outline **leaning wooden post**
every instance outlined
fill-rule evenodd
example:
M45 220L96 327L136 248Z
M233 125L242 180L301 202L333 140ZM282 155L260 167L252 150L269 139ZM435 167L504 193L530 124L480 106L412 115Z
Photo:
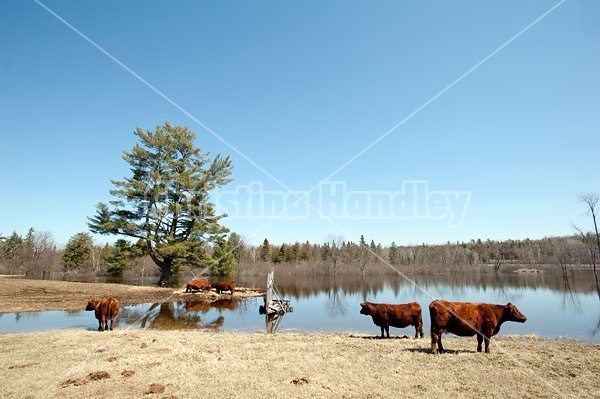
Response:
M274 276L274 272L273 270L269 273L268 274L267 278L266 297L266 301L267 309L272 304L273 296Z

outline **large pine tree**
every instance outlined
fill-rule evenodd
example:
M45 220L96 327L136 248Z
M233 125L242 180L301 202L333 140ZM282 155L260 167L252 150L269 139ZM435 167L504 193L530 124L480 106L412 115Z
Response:
M121 235L143 240L152 259L161 270L159 285L169 285L171 275L181 264L201 265L206 254L203 249L206 242L216 242L224 237L229 230L219 224L219 220L226 215L217 215L213 205L209 201L209 192L232 181L229 177L233 166L228 156L223 158L219 155L212 159L193 144L197 135L187 127L173 125L168 121L162 126L157 126L155 132L145 131L138 127L135 133L139 140L132 150L124 152L123 158L131 166L132 176L123 180L111 180L115 188L109 192L118 199L109 204L99 203L95 216L89 218L89 229L95 233Z

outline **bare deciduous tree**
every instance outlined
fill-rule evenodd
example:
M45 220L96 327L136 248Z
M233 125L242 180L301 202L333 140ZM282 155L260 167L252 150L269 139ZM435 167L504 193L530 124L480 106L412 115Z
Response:
M356 250L357 252L356 257L360 271L362 276L364 276L365 269L369 260L371 256L371 251L365 240L363 235L361 235L359 244Z
M596 267L597 263L597 259L600 253L600 234L599 234L596 216L598 213L598 203L600 199L600 195L591 192L589 193L580 193L578 196L579 201L584 203L587 207L587 213L591 215L594 228L593 233L589 234L587 233L581 228L574 226L582 238L588 249L595 277L599 295L600 295L600 285Z
M332 264L332 271L334 275L337 273L338 269L342 245L344 240L342 236L336 235L330 235L326 238L326 242L329 247L329 254Z

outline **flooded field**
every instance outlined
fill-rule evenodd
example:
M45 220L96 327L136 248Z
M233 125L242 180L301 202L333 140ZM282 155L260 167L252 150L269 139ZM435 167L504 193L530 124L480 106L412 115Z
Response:
M279 329L316 332L352 331L379 334L379 328L373 325L371 318L359 314L360 303L366 299L372 302L395 303L418 302L422 305L426 336L429 328L429 315L426 307L434 298L461 301L501 303L513 302L528 318L527 323L505 323L499 334L533 334L546 338L562 337L588 342L600 343L600 301L595 288L593 276L588 270L573 271L570 281L566 283L559 274L548 273L460 274L413 276L407 278L386 276L330 278L306 278L279 276L277 284L284 297L290 300L294 311L285 315L279 322ZM225 297L211 304L194 301L181 301L121 307L116 323L116 328L169 329L212 329L226 331L260 331L268 328L266 316L259 314L259 306L263 305L263 298L232 300ZM73 312L33 312L0 314L0 332L13 332L80 328L92 330L98 328L93 313L82 310ZM413 328L397 329L391 328L392 335L413 335ZM259 278L241 282L246 285L260 287L264 282Z

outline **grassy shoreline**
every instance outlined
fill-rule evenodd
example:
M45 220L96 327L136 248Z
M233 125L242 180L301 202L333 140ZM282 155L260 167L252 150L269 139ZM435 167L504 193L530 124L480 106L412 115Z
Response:
M455 397L478 398L485 396L508 398L567 397L600 397L600 345L568 341L548 341L528 336L494 337L490 355L475 352L475 339L445 337L446 354L431 355L429 339L376 339L371 335L347 333L280 333L276 334L191 331L119 330L104 333L82 330L56 330L43 332L0 334L0 398L70 398L93 397L116 398L195 398L209 395L246 398L266 397L349 398L422 397L451 398Z

